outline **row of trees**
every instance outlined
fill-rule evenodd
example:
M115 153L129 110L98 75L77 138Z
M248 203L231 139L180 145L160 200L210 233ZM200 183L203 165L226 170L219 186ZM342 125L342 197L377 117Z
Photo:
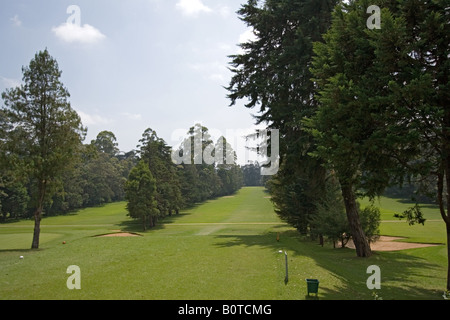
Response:
M206 200L215 197L232 194L242 186L246 177L247 185L260 185L260 169L259 165L248 164L242 169L234 163L214 165L194 165L186 164L175 166L171 157L172 149L151 129L147 129L144 133L137 151L131 151L127 153L121 153L118 148L117 140L113 132L103 131L89 144L80 145L80 159L71 169L63 172L60 182L51 198L44 203L43 210L47 216L63 214L80 208L96 206L111 202L124 200L126 190L130 194L136 176L129 177L131 171L138 163L139 165L132 173L143 170L141 162L145 162L147 167L155 181L155 190L151 189L142 195L142 203L144 197L155 198L156 210L149 210L148 214L154 219L145 218L146 226L153 227L157 219L174 213L178 214L180 209ZM3 170L1 178L0 195L0 212L1 220L27 218L32 217L34 207L31 201L32 189L32 184L28 177L24 176L13 175L11 171ZM137 218L144 218L131 209L131 216ZM194 127L189 131L189 137L194 138L192 134ZM228 150L234 154L229 144L227 144ZM204 141L206 147L212 141ZM207 133L207 128L203 127L204 133ZM251 183L252 179L257 183Z
M265 183L267 179L267 176L262 176L261 173L261 165L256 161L248 163L242 167L244 181L243 182L245 186L264 186Z
M70 95L60 80L61 74L57 62L46 50L37 53L28 66L23 68L23 84L18 87L9 89L2 93L4 104L0 110L0 216L1 220L33 217L35 224L32 248L39 248L40 225L43 214L50 215L63 214L75 209L127 199L130 216L142 220L145 228L154 226L158 218L178 213L181 208L219 196L233 194L243 185L243 172L235 162L236 156L230 145L222 138L214 145L211 140L207 128L197 125L190 129L178 155L183 154L191 160L175 165L172 150L152 129L145 130L137 150L126 153L120 153L115 135L109 131L103 131L89 144L83 144L87 129L83 127L79 116L72 108L68 99ZM198 161L190 147L195 142L200 141L202 155L210 153L215 162Z
M163 139L159 138L154 130L148 129L144 132L143 137L140 141L139 162L137 166L133 168L125 187L126 195L128 202L127 208L131 217L142 220L144 230L155 225L158 219L178 213L181 208L193 205L215 197L233 194L243 186L243 174L241 168L236 163L236 154L222 136L214 145L206 127L197 124L187 132L187 136L179 148L173 152ZM207 150L211 150L211 155L215 162L208 164L203 157ZM177 158L184 159L180 164L173 163ZM198 152L193 152L196 148L194 143L198 143Z
M79 145L79 158L70 170L66 170L62 172L58 182L54 186L52 196L47 198L43 205L43 211L48 216L64 214L77 209L92 206L96 206L111 202L123 200L125 195L123 186L131 169L136 163L134 152L120 155L117 147L116 138L111 131L103 131L89 144ZM2 169L0 179L0 214L1 220L27 218L32 217L34 212L33 193L33 178L25 174L24 169L19 167L14 171L5 166Z
M450 194L443 191L450 188L450 107L449 60L450 14L448 1L442 0L383 0L376 2L381 12L366 12L373 3L365 0L338 1L330 0L249 0L239 11L240 18L253 28L257 40L242 44L243 53L232 56L231 68L233 75L228 88L232 104L241 99L249 99L248 108L259 107L259 123L266 122L281 133L281 164L279 173L271 180L272 198L279 214L303 232L314 230L313 218L319 211L321 199L326 193L329 177L337 179L351 234L359 257L371 256L369 237L365 234L357 201L358 196L378 197L389 185L400 185L409 180L435 182L434 194L447 228L447 237L450 244ZM372 18L381 20L381 29L367 28ZM423 221L419 210L410 210L417 215L409 215L412 220ZM446 288L450 289L450 267Z
M52 198L50 203L46 204L45 208L46 215L54 215L63 214L76 209L81 208L101 205L112 202L124 200L125 195L123 186L128 176L130 171L136 163L136 157L134 151L126 153L120 153L118 148L115 135L109 131L101 131L91 143L81 146L81 160L74 166L73 170L69 170L64 173L62 179L62 185Z

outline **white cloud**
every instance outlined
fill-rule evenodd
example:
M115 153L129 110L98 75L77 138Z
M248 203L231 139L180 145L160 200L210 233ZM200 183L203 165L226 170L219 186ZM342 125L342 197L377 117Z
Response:
M254 32L253 28L250 28L248 29L240 35L239 39L239 43L242 43L253 42L257 40L257 36L254 33Z
M258 40L258 37L255 35L254 30L253 28L249 28L239 36L239 43L242 44L252 42L254 42ZM245 52L245 50L239 47L238 54L244 54Z
M7 78L0 76L0 78L2 85L6 88L12 88L19 87L21 85L21 81L14 79Z
M71 43L76 43L93 44L100 41L107 37L97 29L89 24L84 24L83 26L72 23L64 23L59 26L52 28L53 33L60 39L66 42Z
M88 114L84 112L80 111L77 111L77 112L81 119L84 126L99 125L105 125L110 123L113 122L112 120L104 117L97 114Z
M230 15L232 13L230 8L226 6L221 6L218 10L219 13L221 17L226 18L228 18Z
M137 121L135 120L140 120L142 119L142 115L140 114L134 114L126 112L124 112L119 115L126 117L127 119Z
M213 81L220 82L224 82L229 76L229 71L226 66L227 65L218 61L211 61L213 62L192 63L187 65L189 69L199 73L205 78Z
M196 16L200 13L207 13L212 12L212 9L203 4L201 0L179 0L177 4L176 3L176 8L182 12L185 16Z
M221 83L226 81L227 78L226 75L218 73L214 73L216 74L210 74L208 78L213 81L216 81Z
M15 15L14 17L9 20L12 21L13 25L17 27L20 27L22 25L22 21L19 19L18 15Z
M216 45L217 49L224 51L230 52L229 51L233 48L230 44L222 42L221 42Z

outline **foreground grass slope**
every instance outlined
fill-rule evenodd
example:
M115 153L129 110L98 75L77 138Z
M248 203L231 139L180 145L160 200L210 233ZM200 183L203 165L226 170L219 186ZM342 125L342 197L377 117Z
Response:
M306 278L320 279L319 299L372 299L372 291L366 287L367 267L374 264L380 266L382 274L382 288L376 292L384 299L441 299L446 273L446 248L442 246L393 252L380 252L368 259L358 259L352 249L333 249L331 245L320 246L301 236L277 217L263 188L243 188L234 196L213 200L166 219L155 229L142 233L140 224L126 217L125 203L115 203L102 207L82 210L71 215L43 219L41 250L29 251L33 224L27 221L0 225L0 299L222 299L226 300L239 299L306 299ZM404 222L383 222L381 230L390 235L418 234L413 237L429 242L440 243L445 241L444 226L438 222L429 223L414 230ZM81 290L70 290L66 288L67 268L72 264L81 268ZM140 237L96 237L119 230L140 233ZM278 251L287 252L289 265L289 283L284 283L285 271L284 256ZM387 209L383 209L383 220L394 220ZM280 241L275 240L280 233Z

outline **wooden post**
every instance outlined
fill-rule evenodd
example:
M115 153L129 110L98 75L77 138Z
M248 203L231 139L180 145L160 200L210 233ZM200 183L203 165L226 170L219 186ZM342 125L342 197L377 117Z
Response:
M285 265L286 271L285 280L285 284L289 283L288 282L288 256L286 250L285 253Z

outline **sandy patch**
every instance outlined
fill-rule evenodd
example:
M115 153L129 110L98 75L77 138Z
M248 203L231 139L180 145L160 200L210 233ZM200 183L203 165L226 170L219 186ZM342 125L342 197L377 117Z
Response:
M119 232L117 233L108 234L99 236L97 237L137 237L141 235L131 233Z
M380 236L379 240L374 243L371 243L371 249L374 251L396 251L417 248L421 248L426 247L437 246L440 244L430 244L418 243L400 242L395 240L405 239L404 238L398 237ZM346 247L350 248L355 249L354 243L350 240L347 244Z

